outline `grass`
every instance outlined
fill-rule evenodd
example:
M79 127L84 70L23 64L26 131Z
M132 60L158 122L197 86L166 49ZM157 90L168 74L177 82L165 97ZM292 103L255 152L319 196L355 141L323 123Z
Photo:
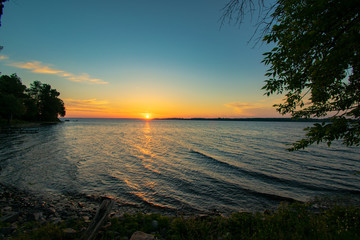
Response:
M289 205L285 204L280 205L274 212L258 213L234 213L228 217L219 216L209 217L194 216L188 217L170 217L157 214L145 214L139 213L131 215L126 213L121 217L111 219L111 225L101 230L97 239L130 239L131 235L136 231L142 231L154 235L156 239L185 240L213 239L229 240L234 239L238 240L245 239L360 239L360 207L333 205L325 208L315 209L313 203L294 203ZM54 224L47 224L39 227L34 221L18 228L18 234L10 239L77 239L81 237L81 233L88 226L83 221L75 220ZM63 231L67 228L71 228L77 231L77 233L69 234ZM4 226L1 222L0 226Z

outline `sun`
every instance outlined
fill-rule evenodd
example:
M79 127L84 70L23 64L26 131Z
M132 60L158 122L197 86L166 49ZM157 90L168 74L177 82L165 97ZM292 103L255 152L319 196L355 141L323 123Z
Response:
M145 113L145 118L146 120L150 120L151 119L151 115L147 113L146 115Z

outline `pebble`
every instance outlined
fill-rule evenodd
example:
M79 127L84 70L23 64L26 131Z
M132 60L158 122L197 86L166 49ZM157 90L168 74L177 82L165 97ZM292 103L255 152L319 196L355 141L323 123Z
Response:
M6 208L5 206L2 210L4 211L2 212L8 212L12 211L12 207L8 206ZM6 200L5 199L5 201L6 201Z
M140 231L135 231L137 232L133 233L130 239L131 240L153 240L154 238L154 236L150 234L145 233Z
M48 208L48 212L51 214L57 213L56 212L56 211L53 207L49 207L51 208Z
M156 229L157 229L159 224L157 220L153 220L152 223L153 228Z
M51 222L55 224L62 222L62 219L57 217L54 217L50 219Z
M67 234L72 234L77 233L77 231L71 228L67 228L63 229L63 232Z
M36 221L38 221L42 219L43 217L43 213L41 212L35 212L37 213L33 213L34 219Z

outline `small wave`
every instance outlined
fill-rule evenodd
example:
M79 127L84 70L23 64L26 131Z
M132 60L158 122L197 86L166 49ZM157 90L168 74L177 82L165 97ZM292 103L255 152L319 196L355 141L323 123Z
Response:
M193 207L186 203L173 198L170 199L169 198L168 196L164 196L160 197L164 200L165 199L169 199L170 202L173 202L170 204L175 206L170 206L167 204L161 204L157 202L153 201L151 201L145 197L143 195L136 192L129 192L127 193L126 193L130 198L141 206L156 210L160 210L166 212L177 212L179 211L187 213L200 212L200 210Z
M305 182L301 182L297 180L294 180L282 178L272 175L256 171L250 171L234 165L221 161L211 156L194 149L190 149L190 152L193 153L197 154L207 159L212 161L213 164L220 165L225 167L233 171L250 176L263 182L272 183L276 183L285 186L290 186L298 188L306 189L314 191L338 191L341 189L334 188L330 188L326 186L322 186Z
M190 153L194 153L199 155L209 160L211 160L215 163L223 165L227 167L231 167L232 168L236 167L236 166L229 164L225 162L219 160L213 157L199 151L192 149L190 149Z

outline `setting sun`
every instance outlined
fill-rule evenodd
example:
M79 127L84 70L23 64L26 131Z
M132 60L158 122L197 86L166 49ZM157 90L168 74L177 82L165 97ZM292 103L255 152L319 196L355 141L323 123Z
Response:
M150 119L150 117L151 119L150 114L146 114L145 117L145 119Z

